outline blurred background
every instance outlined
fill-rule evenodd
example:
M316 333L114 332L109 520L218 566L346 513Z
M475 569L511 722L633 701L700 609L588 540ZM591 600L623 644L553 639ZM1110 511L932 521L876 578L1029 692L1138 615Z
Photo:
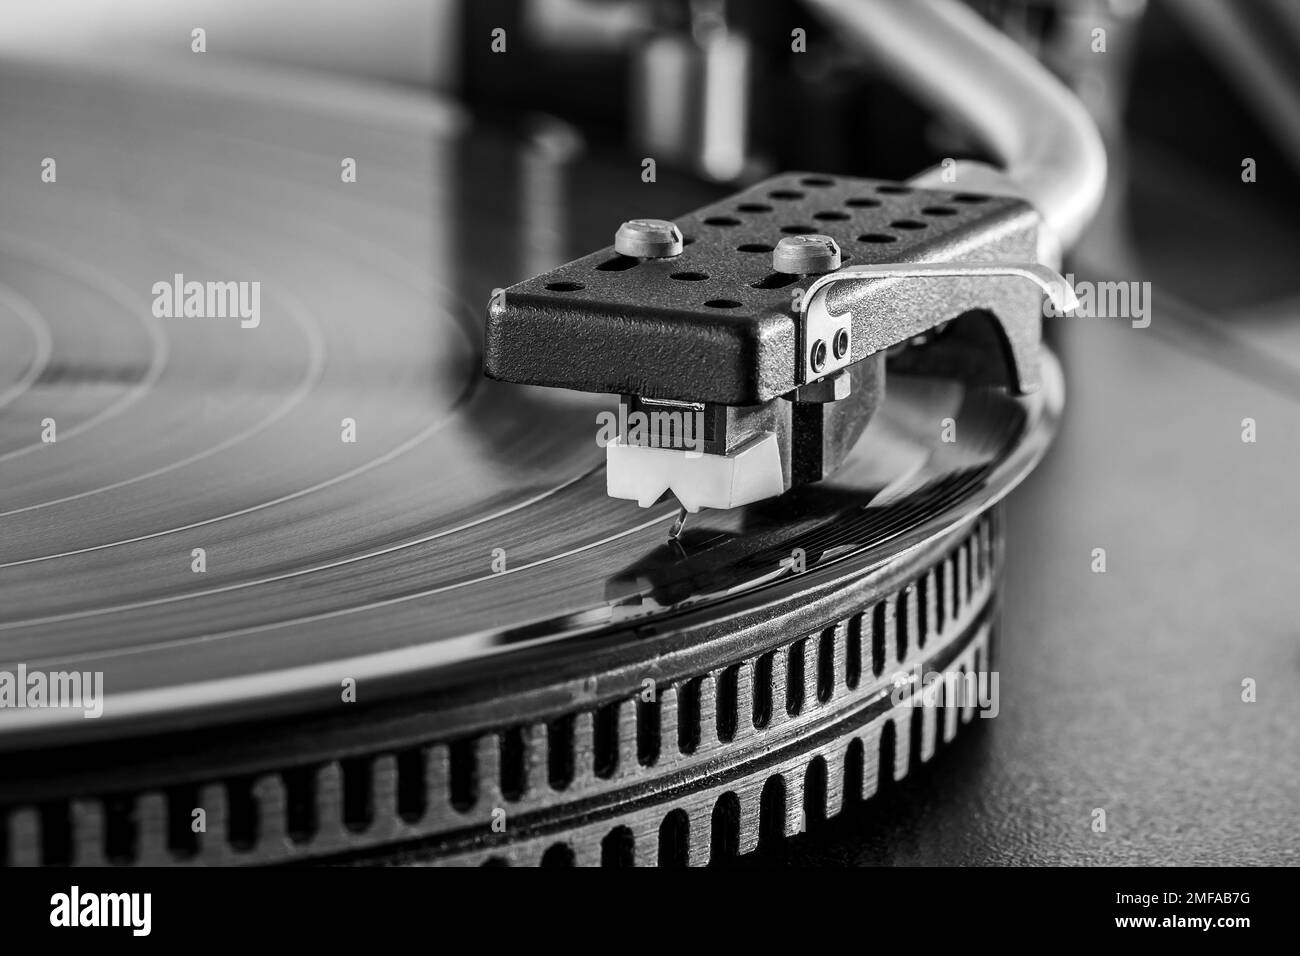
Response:
M646 146L718 180L795 166L905 178L938 156L979 155L962 131L905 106L905 98L796 0L737 3L713 0L375 0L362 4L243 0L128 0L4 0L0 53L159 62L188 52L192 26L208 30L210 57L292 66L437 91L471 104L481 123L545 112L577 126L593 146ZM1115 194L1131 180L1140 187L1120 208L1150 268L1214 306L1242 307L1296 291L1295 272L1287 268L1300 155L1300 7L1287 0L971 0L970 4L1046 62L1093 110L1111 141ZM1245 154L1263 170L1249 195L1198 188L1238 173ZM1252 200L1251 243L1221 227L1223 201L1239 215L1243 199ZM489 34L506 29L511 55L504 61L490 51ZM806 30L809 56L789 48L792 29ZM1217 269L1180 269L1187 255L1200 256ZM1092 32L1105 29L1105 51L1095 51ZM1222 279L1247 268L1240 284ZM1176 202L1194 190L1197 203Z
M378 0L357 4L286 0L128 0L4 0L0 54L158 63L187 53L193 27L206 29L212 58L288 66L435 91L471 106L477 123L509 123L541 115L571 124L589 149L653 149L655 157L717 181L753 179L778 168L805 168L906 178L943 156L980 157L976 143L959 127L914 107L880 70L797 0L479 0ZM1231 310L1250 337L1290 348L1295 336L1277 332L1267 317L1300 287L1294 263L1300 139L1300 7L1291 0L970 0L972 6L1042 60L1082 98L1106 133L1111 156L1111 201L1084 256L1108 266L1140 258L1148 277L1205 306ZM1235 189L1246 156L1261 170L1251 189ZM491 50L491 30L505 29L510 53L504 59ZM791 49L794 29L806 31L804 53ZM1104 50L1095 49L1096 29L1105 30Z

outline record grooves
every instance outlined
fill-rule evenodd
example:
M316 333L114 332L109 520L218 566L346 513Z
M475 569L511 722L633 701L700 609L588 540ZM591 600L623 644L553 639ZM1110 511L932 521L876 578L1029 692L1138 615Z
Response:
M1042 391L1027 399L939 380L891 376L887 401L850 460L833 478L769 503L694 516L679 544L666 539L676 509L606 499L594 415L610 402L488 382L481 375L481 307L494 287L567 250L538 247L548 214L517 181L519 146L468 133L440 110L332 111L325 96L290 106L251 101L215 71L190 88L7 66L0 92L3 168L6 219L0 226L0 331L14 345L0 363L0 666L103 672L104 717L38 709L0 713L0 749L26 769L0 783L7 862L272 862L362 856L509 862L704 862L712 853L753 847L761 817L785 833L797 828L806 793L823 814L875 790L881 747L906 772L911 714L924 721L922 758L967 715L890 705L893 665L987 667L1002 547L996 504L1043 454L1062 406L1060 370L1045 353ZM155 314L150 289L179 275L201 282L261 282L259 322ZM572 191L574 244L590 246L628 189L609 166L585 158L557 170ZM56 148L79 156L52 187L25 173ZM358 183L340 185L337 156L363 152ZM951 416L963 439L941 443L938 422ZM684 185L672 212L697 204L700 189ZM206 808L206 834L184 826L193 807ZM494 809L512 820L508 841L491 830ZM638 700L646 678L658 688L653 706ZM806 554L806 571L783 565L797 548Z

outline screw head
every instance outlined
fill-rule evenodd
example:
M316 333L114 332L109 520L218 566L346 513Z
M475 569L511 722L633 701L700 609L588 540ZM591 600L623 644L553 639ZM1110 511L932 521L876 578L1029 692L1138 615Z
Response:
M839 246L833 238L825 235L806 234L783 237L773 250L773 270L779 273L790 274L812 274L829 272L839 269L841 265L841 254Z
M622 255L639 258L665 258L681 255L684 245L682 234L676 225L670 221L657 219L635 219L624 222L617 231L615 238L615 251Z

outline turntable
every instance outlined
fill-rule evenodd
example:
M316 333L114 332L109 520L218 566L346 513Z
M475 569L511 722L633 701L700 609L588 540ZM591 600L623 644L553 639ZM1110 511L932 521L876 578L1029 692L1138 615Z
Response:
M507 137L449 100L191 58L159 68L9 62L0 67L0 175L6 200L0 243L0 671L13 674L14 705L0 707L0 789L0 857L10 864L257 864L305 861L487 864L702 865L773 847L872 798L998 709L996 668L1007 557L1025 543L1008 534L1004 501L1045 455L1063 416L1065 375L1040 333L1043 312L1069 310L1060 257L1094 214L1104 180L1100 140L1080 106L1014 47L939 3L877 23L873 42L890 47L919 29L969 60L947 106L969 114L1011 83L1041 123L1030 143L993 142L1000 166L968 161L904 179L808 171L744 176L740 189L663 167L649 194L636 156L577 148L567 128L549 120ZM32 702L30 676L81 686L82 708ZM815 3L832 28L858 35L849 4ZM633 415L668 424L632 433ZM988 43L1008 67L986 68Z

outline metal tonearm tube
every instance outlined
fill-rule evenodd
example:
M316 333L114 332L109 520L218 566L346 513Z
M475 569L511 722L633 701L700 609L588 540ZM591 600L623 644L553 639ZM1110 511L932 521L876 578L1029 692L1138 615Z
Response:
M962 122L1003 165L1000 171L976 162L958 164L958 182L964 188L1010 192L1023 197L1037 208L1060 250L1073 246L1098 210L1105 187L1107 159L1100 133L1081 101L1037 60L962 4L947 0L806 0L809 6L926 104ZM917 185L939 185L934 172L918 176Z

